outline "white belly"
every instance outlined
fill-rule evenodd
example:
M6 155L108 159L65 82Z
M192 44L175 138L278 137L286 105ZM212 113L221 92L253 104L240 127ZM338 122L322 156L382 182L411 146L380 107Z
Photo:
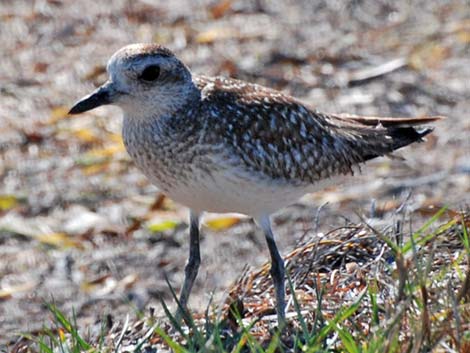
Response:
M298 186L290 185L284 182L277 182L263 178L259 179L254 176L248 176L246 172L219 169L208 175L202 172L193 173L190 183L176 184L171 188L166 188L156 180L152 181L164 191L169 198L194 210L218 213L225 213L234 212L248 215L257 218L263 215L269 215L280 209L293 203L305 194L332 184L334 181L330 179L321 182L315 185L306 185Z

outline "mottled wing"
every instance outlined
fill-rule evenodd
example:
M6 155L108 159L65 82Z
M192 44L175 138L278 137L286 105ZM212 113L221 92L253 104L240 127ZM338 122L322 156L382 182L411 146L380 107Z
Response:
M271 178L289 180L289 182L310 183L338 174L351 174L353 166L369 159L389 153L395 149L420 139L426 133L419 133L411 127L385 127L379 124L365 124L353 119L344 119L339 116L325 115L310 109L293 98L271 89L230 79L201 77L198 81L203 93L204 106L210 122L206 137L214 142L221 141L232 148L233 153L239 157L241 162L253 171L265 174Z

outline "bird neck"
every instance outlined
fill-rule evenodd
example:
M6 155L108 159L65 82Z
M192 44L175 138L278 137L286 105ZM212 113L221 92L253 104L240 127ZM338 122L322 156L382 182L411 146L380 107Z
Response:
M193 106L197 106L201 98L200 90L192 82L182 86L167 87L156 94L150 91L147 95L141 94L139 100L135 99L122 106L125 118L140 123L152 120L160 120L179 115Z

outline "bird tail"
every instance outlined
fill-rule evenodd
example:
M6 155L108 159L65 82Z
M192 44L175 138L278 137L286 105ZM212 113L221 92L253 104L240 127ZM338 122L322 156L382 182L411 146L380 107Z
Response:
M432 123L444 118L440 116L410 118L390 118L366 117L342 114L335 116L341 123L352 135L357 137L349 141L354 147L356 157L363 162L381 156L387 155L398 149L406 146L415 142L422 142L424 137L433 131L433 127L420 127L424 124Z
M388 134L392 139L392 147L394 151L400 148L408 145L415 142L424 142L423 136L424 137L433 131L435 129L432 127L428 127L420 129L417 129L413 127L390 127L392 128L387 128Z
M414 126L432 123L446 118L442 116L435 116L411 117L367 117L355 115L347 114L337 114L333 116L337 118L344 121L351 121L356 122L362 125L371 126L375 126L380 125L384 127L403 126Z

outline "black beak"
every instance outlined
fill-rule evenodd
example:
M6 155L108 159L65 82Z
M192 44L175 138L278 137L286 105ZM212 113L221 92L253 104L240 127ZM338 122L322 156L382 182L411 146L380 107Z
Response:
M69 114L79 114L93 109L100 106L109 104L113 103L113 98L116 92L113 90L112 83L108 82L103 85L90 94L86 96L80 100L70 109Z

